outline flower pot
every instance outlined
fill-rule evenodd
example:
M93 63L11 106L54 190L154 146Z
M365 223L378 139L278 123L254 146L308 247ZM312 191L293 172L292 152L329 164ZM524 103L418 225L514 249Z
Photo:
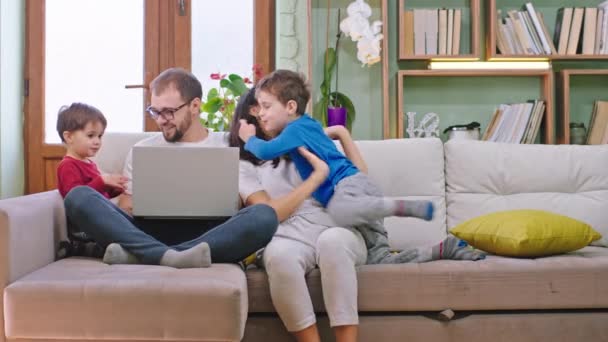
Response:
M340 125L345 126L346 124L346 118L347 112L345 107L328 107L327 110L327 127L331 126Z

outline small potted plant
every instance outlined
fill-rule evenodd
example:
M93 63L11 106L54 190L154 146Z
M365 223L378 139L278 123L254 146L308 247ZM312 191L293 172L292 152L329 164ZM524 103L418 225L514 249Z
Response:
M313 112L313 117L319 121L325 126L342 125L351 130L356 114L354 106L349 97L338 91L338 52L340 39L342 34L339 28L337 31L335 48L327 46L324 58L324 66L323 81L320 87L321 99L314 105ZM335 90L331 91L332 79L335 67L336 74ZM340 22L340 9L338 12L338 22Z
M335 48L329 48L329 39L327 39L324 63L324 77L320 88L321 92L321 98L315 105L313 109L313 116L325 125L330 126L336 124L344 124L350 131L356 114L352 101L345 95L338 91L338 58L339 44L342 33L350 36L353 42L357 42L357 59L365 66L370 66L380 61L380 42L383 37L381 33L382 21L375 21L370 24L369 19L372 14L371 7L363 0L354 0L347 8L348 17L340 22L340 10L338 10L338 21L339 25ZM336 79L335 90L331 91L331 86L334 66L336 70ZM329 19L330 4L328 0L327 13Z

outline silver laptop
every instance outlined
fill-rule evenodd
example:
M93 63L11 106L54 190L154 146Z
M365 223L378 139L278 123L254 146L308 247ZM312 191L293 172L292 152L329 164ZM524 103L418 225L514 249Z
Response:
M235 147L168 146L137 146L133 146L132 165L133 215L137 217L150 218L223 218L233 216L239 209L238 177L239 171L239 150Z

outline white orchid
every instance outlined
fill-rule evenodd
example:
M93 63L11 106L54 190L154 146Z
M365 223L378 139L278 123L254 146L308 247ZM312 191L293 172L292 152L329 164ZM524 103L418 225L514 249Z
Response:
M380 41L383 37L381 31L382 21L374 21L370 26L369 19L372 13L371 7L363 0L357 0L348 5L347 10L348 17L341 21L340 26L340 30L345 34L351 37L352 41L357 42L357 57L363 64L368 66L380 61Z

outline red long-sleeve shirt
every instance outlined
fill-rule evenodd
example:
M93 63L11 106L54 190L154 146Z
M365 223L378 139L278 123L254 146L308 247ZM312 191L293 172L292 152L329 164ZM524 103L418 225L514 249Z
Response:
M65 197L71 189L77 186L84 185L89 186L99 192L105 197L109 199L117 196L122 193L122 190L105 185L100 172L94 162L90 160L86 161L78 160L69 156L65 156L59 164L57 169L58 189L62 197Z

